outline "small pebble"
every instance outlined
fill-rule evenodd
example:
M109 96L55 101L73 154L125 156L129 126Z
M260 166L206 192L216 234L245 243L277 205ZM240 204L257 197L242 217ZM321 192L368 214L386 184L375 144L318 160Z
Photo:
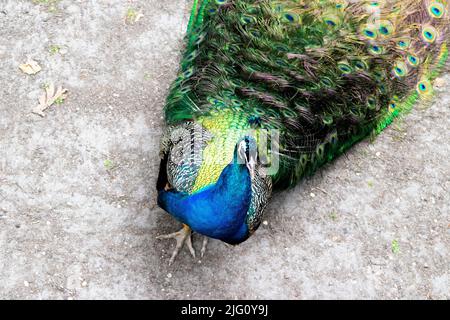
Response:
M434 84L435 87L438 88L445 87L446 85L446 80L443 78L436 78Z
M168 279L172 278L172 274L170 273L168 273L167 276L167 278L170 278Z
M25 281L23 282L25 287L29 287L29 282L27 281Z
M313 199L315 196L315 194L314 193L310 193L310 195Z
M378 157L380 157L381 153L379 152L377 152L376 155Z
M264 222L263 220L263 225L267 226L268 225L268 221L266 219Z

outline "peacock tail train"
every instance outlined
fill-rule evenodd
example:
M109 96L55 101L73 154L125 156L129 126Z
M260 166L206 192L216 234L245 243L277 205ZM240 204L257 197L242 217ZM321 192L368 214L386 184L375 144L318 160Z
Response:
M448 0L375 0L194 0L179 73L170 90L165 107L165 118L169 127L191 122L189 129L200 127L209 137L201 145L203 163L181 168L182 174L177 175L179 189L192 194L217 181L225 165L231 161L236 142L247 130L264 131L276 130L280 135L276 146L263 155L269 159L279 158L278 170L271 175L270 188L282 189L294 186L297 181L344 152L355 143L371 135L378 134L399 115L409 111L417 101L429 101L433 95L433 81L445 67L448 54L450 19Z

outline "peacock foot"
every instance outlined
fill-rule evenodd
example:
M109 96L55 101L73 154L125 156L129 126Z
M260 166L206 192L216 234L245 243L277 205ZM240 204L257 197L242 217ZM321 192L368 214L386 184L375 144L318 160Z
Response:
M194 247L193 249L192 240L192 231L190 227L184 224L183 223L183 228L177 232L166 235L162 235L157 237L157 239L172 239L172 238L176 240L176 246L169 261L169 267L173 263L183 245L186 244L191 254L195 259L196 255ZM201 257L203 257L206 251L207 241L208 243L208 239L206 236L203 241L201 252Z
M176 240L176 246L169 261L169 265L171 265L174 261L183 245L186 243L187 246L192 256L195 258L195 251L192 245L192 230L187 225L183 224L183 228L177 232L165 235L158 236L157 239L172 239L172 238Z

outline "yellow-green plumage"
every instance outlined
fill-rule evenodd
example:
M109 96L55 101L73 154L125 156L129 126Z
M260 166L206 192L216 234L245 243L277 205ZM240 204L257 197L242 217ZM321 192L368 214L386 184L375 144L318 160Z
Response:
M231 162L236 142L243 137L250 127L246 118L241 115L230 110L217 111L208 116L200 117L197 121L214 136L216 137L204 150L204 164L199 171L193 190L195 192L204 187L217 181L224 167Z

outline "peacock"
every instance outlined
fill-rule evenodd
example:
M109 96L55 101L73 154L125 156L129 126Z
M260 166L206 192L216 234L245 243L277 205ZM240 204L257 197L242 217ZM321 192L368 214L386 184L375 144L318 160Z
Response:
M178 74L171 86L164 107L166 127L161 139L160 155L161 161L157 183L158 205L184 225L179 232L157 237L161 239L175 238L177 243L169 263L173 262L184 243L195 258L191 237L193 231L206 236L200 253L203 257L208 238L215 238L232 245L242 243L258 229L265 209L273 193L295 186L299 180L316 172L318 168L336 158L362 139L379 134L398 116L407 112L417 103L430 101L433 96L433 82L444 69L448 55L450 13L448 0L194 0Z

